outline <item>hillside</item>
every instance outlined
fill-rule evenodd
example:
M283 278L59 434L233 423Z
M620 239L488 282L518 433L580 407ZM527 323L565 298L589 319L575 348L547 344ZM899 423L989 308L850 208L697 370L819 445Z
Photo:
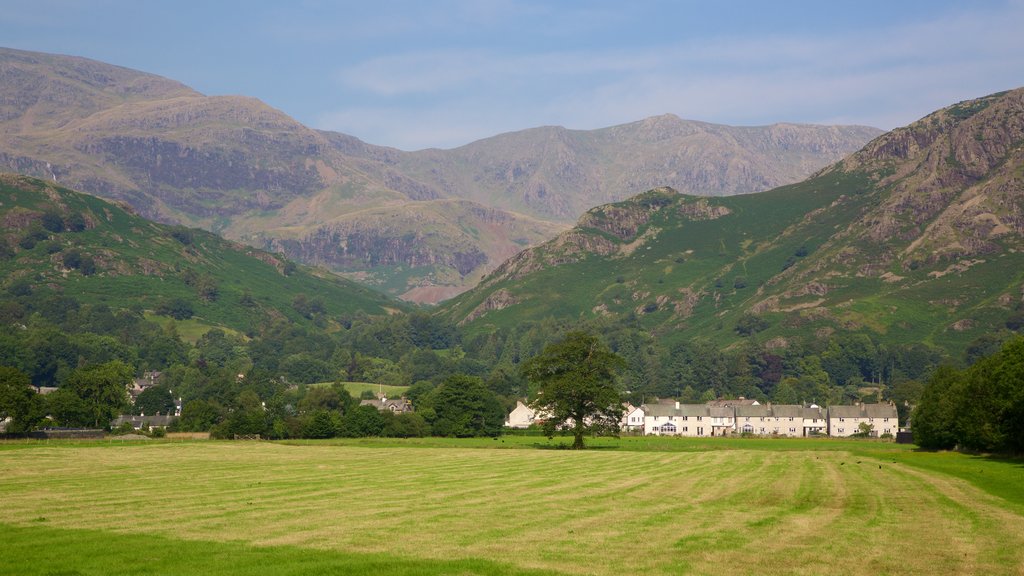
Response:
M645 327L672 339L703 336L727 345L750 335L778 346L792 339L820 338L838 331L862 331L889 342L924 342L948 348L965 344L1019 316L1024 288L1024 88L954 105L877 139L851 157L802 182L758 194L704 199L661 188L588 211L571 231L507 261L474 290L449 303L442 312L474 331L487 331L521 321L546 317L636 319Z
M755 127L735 127L685 120L668 114L632 123L590 131L546 127L495 136L452 150L427 150L404 155L396 161L402 171L439 188L456 188L462 196L480 202L541 217L570 222L592 206L621 200L658 186L669 186L681 192L705 196L722 196L758 192L798 181L855 150L882 133L879 129L856 126L819 126L784 124Z
M0 174L0 287L6 296L51 295L69 297L81 303L105 304L113 309L132 308L193 321L204 326L219 326L245 333L276 317L327 328L335 318L360 314L384 315L399 309L400 305L375 292L332 275L297 266L279 256L225 240L202 230L153 223L115 204L42 181L18 175Z
M668 184L703 194L751 192L798 180L860 146L878 132L865 128L780 125L762 128L733 128L684 121L668 116L593 132L546 128L495 137L454 150L407 152L368 144L348 135L313 130L252 97L203 95L173 80L80 58L0 48L0 167L110 199L125 201L146 218L201 227L260 248L283 251L291 258L324 266L412 301L433 302L462 292L521 248L538 244L564 230L588 206L622 198L652 186Z

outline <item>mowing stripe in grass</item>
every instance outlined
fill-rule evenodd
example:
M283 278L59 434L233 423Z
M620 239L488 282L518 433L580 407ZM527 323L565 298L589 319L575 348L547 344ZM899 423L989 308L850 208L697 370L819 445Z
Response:
M719 574L722 567L762 574L931 574L940 565L946 573L1015 574L1024 561L1024 517L956 477L833 449L818 451L791 448L810 444L786 444L786 450L743 449L652 451L479 450L448 447L390 448L355 447L337 443L291 445L209 442L85 448L48 445L0 452L0 494L5 522L19 527L63 530L92 529L121 534L148 533L174 540L229 543L338 553L345 557L386 553L432 566L452 558L491 558L517 569L539 569L578 574L662 573Z
M156 576L233 575L315 576L326 574L344 574L348 576L421 576L458 574L468 576L556 576L556 572L519 569L507 563L478 559L425 560L420 558L404 558L385 551L367 554L360 554L282 546L258 546L236 543L186 541L141 533L119 534L83 529L58 529L41 526L16 526L0 524L4 535L3 551L0 555L0 574L26 576L107 576L111 574Z

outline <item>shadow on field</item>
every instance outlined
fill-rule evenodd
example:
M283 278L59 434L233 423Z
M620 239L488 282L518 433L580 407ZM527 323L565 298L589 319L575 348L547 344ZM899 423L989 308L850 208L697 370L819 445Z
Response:
M479 576L556 576L554 571L521 569L513 564L478 558L431 559L286 546L258 546L240 542L189 541L141 533L119 534L93 530L53 528L45 525L47 519L41 517L34 526L0 525L0 530L4 535L4 546L0 548L0 573L33 576L70 575L81 576L103 576L111 574L146 574L152 576L174 576L197 574L208 576L228 576L262 574L289 576L319 576L325 574L392 576L445 576L453 574Z
M535 442L531 446L534 448L541 450L573 450L572 443L570 442L560 442L556 444ZM611 451L618 450L620 446L604 445L588 445L582 450L589 451Z

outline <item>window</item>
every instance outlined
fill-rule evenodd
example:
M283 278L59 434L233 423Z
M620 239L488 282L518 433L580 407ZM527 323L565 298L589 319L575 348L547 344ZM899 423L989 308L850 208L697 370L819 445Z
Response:
M676 426L672 423L670 422L665 424L661 427L661 431L665 433L673 433L673 434L677 431Z
M796 428L792 427L790 427L789 430L790 433L794 433L796 432Z
M753 427L749 424L745 424L742 429L743 434L744 433L753 433Z

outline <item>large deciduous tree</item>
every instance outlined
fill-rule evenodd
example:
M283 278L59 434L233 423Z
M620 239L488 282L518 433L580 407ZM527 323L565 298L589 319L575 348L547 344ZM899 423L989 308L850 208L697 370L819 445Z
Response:
M544 420L544 429L549 435L560 429L571 429L574 436L573 449L583 449L585 434L617 433L622 414L621 397L615 383L617 373L626 366L624 359L614 353L598 338L585 332L571 332L561 341L549 345L538 355L524 363L523 374L535 387L535 397L531 405Z
M69 377L68 384L70 389L87 404L91 426L106 428L119 413L128 407L127 387L133 376L133 369L119 359L106 363L78 369Z
M38 399L31 385L31 381L28 375L15 368L7 367L0 367L0 421L10 418L12 419L6 430L12 433L26 432L32 426L38 414Z
M426 403L437 415L432 427L435 435L461 437L496 436L501 434L505 416L505 411L499 400L484 384L481 378L459 374L448 377L441 385L432 392Z

